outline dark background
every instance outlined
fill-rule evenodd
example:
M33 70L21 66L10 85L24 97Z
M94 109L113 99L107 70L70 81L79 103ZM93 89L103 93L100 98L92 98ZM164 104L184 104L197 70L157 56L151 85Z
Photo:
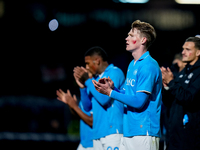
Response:
M101 46L108 52L111 62L120 67L126 73L127 66L132 58L131 54L127 53L125 49L125 39L131 27L131 23L137 19L151 23L155 28L157 32L157 39L150 49L151 55L158 61L159 65L170 65L175 53L181 52L183 43L187 37L194 36L199 33L199 15L198 11L200 5L182 5L178 4L173 0L150 0L145 4L130 4L116 3L111 0L91 1L93 0L84 1L80 0L74 1L65 1L61 0L51 1L1 1L4 9L0 19L1 55L1 76L0 80L1 86L1 95L21 95L28 94L55 97L55 90L59 88L73 88L73 68L78 65L84 65L84 52L92 46ZM44 77L42 71L45 68L51 71L56 76L55 69L60 68L64 69L63 76L61 79L55 78L46 82L42 81ZM55 31L49 31L48 24L51 19L57 19L59 23L59 28Z
M129 63L132 59L131 54L125 51L125 39L131 28L131 23L137 19L148 22L155 27L157 34L157 38L149 50L152 57L156 59L160 66L170 66L173 59L174 55L182 50L182 46L186 38L200 34L199 28L200 24L199 13L200 5L182 5L178 4L173 0L150 0L145 4L124 4L116 1L108 0L89 0L85 1L81 0L65 1L61 0L51 1L34 0L24 1L11 1L0 0L0 85L0 103L1 121L0 130L3 135L0 134L0 140L8 140L3 133L45 133L64 134L69 134L68 126L71 121L78 119L71 116L67 106L56 100L56 90L60 88L64 90L70 89L73 94L79 95L79 90L73 78L73 68L76 66L84 66L84 54L86 50L93 46L100 46L106 50L110 58L110 62L122 69L125 74ZM50 31L48 25L51 19L57 19L59 24L58 29L54 31ZM56 120L59 125L52 124L52 120ZM18 135L15 135L17 140L19 141Z

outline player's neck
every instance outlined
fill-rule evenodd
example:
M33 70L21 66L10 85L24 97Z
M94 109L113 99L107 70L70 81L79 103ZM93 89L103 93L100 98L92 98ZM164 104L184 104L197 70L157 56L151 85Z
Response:
M100 67L99 66L98 74L100 74L105 71L108 66L109 65L107 61L104 62L103 61Z
M147 53L147 49L146 48L144 49L138 49L132 52L132 55L134 58L135 63L146 51Z

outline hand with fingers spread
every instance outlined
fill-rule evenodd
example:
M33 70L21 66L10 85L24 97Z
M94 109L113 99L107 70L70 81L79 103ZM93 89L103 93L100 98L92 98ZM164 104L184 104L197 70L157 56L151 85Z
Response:
M74 71L74 75L75 79L79 81L79 83L80 83L84 84L87 79L89 79L89 74L87 70L83 67L75 67L73 71Z
M73 95L73 98L69 90L67 90L67 93L65 95L65 99L67 100L67 104L73 109L75 109L75 107L78 107L76 95Z
M111 82L106 79L108 78L104 78L102 79L98 82L94 80L92 81L97 91L101 93L109 96L111 91L112 91L111 85L108 83Z
M109 84L112 90L113 88L114 90L114 83L108 75L108 79L107 77L106 79Z
M66 104L67 104L67 99L65 98L65 94L67 93L63 92L64 91L60 89L56 91L56 95L58 96L57 99Z
M162 67L161 66L162 77L163 85L166 87L169 83L170 81L174 79L173 73L172 72L169 67L166 68Z
M62 102L63 102L68 105L70 109L73 114L76 114L91 127L93 126L93 118L92 114L91 116L89 116L82 111L79 107L77 101L77 99L75 95L73 95L73 98L69 90L67 90L67 93L64 92L60 89L56 91L57 97L58 95L57 99L61 101Z
M74 75L75 80L78 86L83 89L84 87L85 89L85 85L81 82L79 78Z
M67 90L67 93L64 92L60 89L56 91L57 97L58 95L57 99L66 104L70 106L70 107L74 109L74 107L78 106L77 101L77 99L75 95L73 95L73 98L69 90Z
M114 89L114 83L110 78L110 77L106 78L102 78L98 80L100 81L97 82L104 84L107 82L105 81L107 81L111 89Z

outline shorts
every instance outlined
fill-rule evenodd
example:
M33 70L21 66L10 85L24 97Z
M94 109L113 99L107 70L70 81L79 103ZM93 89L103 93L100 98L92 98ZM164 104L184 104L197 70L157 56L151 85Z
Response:
M77 149L78 150L94 150L93 147L90 147L84 148L81 143L80 143Z
M106 137L95 140L93 140L93 144L94 150L119 150L120 142L121 144L121 139L123 136L123 134L113 134L106 136Z
M134 136L132 137L124 137L122 138L119 150L159 150L159 142L160 138L159 137L145 136Z

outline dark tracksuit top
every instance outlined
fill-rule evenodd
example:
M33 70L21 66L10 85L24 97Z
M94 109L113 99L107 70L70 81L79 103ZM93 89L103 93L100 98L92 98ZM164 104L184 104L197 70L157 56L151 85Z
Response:
M176 78L169 83L169 90L167 90L163 89L163 101L164 105L168 108L169 111L168 118L169 116L168 129L167 150L200 150L200 59L192 66L188 64L178 75ZM187 114L189 119L189 122L185 125L183 125L183 119L185 114Z

